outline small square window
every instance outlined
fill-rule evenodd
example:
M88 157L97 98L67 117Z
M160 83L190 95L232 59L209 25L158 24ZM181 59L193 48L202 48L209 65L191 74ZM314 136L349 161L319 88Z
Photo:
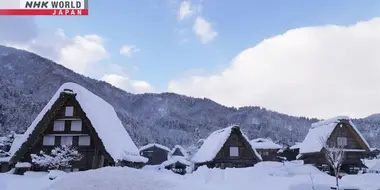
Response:
M347 138L345 137L337 137L337 143L338 147L343 147L347 146Z
M239 155L239 148L237 147L230 147L230 156L233 157L238 157Z
M64 131L65 127L65 121L63 120L55 120L54 122L53 131Z
M82 131L82 121L80 120L72 120L71 123L71 131Z
M61 145L72 146L73 141L73 137L71 136L62 136L61 139Z
M90 136L80 136L79 138L78 145L81 146L90 146L91 142L91 140Z
M68 117L73 116L74 108L73 106L68 106L66 107L65 108L65 116L70 116Z
M54 146L55 144L55 137L53 136L44 136L43 139L43 145L46 146Z

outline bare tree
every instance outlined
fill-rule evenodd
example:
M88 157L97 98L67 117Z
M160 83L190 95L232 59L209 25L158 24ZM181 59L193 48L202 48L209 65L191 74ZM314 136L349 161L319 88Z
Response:
M345 158L344 147L342 146L338 146L338 143L336 142L328 142L328 138L321 138L320 140L323 148L323 152L328 163L333 169L334 171L334 175L336 179L336 185L337 190L340 190L339 185L339 178L340 170Z

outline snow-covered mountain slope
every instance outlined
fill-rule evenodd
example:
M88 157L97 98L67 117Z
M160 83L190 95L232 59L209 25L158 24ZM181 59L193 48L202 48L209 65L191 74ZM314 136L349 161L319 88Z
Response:
M135 95L116 88L107 83L85 77L51 61L29 52L6 47L0 45L0 135L12 130L23 132L36 116L58 88L65 82L74 82L81 85L113 105L118 115L131 136L138 146L155 142L165 145L171 148L177 144L186 146L196 142L201 138L206 138L211 132L231 124L239 124L250 139L259 137L270 138L275 142L286 143L292 143L303 140L311 123L317 120L303 117L294 117L267 110L259 107L229 108L216 103L208 99L198 99L172 93L150 94L143 94ZM358 119L353 121L372 145L380 145L380 121L364 119Z
M375 120L380 121L380 113L376 114L374 114L367 117L365 119L371 120Z

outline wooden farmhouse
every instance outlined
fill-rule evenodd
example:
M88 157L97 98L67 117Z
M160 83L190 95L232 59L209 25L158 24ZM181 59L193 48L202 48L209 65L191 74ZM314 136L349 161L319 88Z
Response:
M370 150L369 145L362 135L348 117L340 116L312 124L310 129L304 140L300 146L300 154L297 158L304 160L304 164L313 164L322 170L331 171L332 168L329 166L324 154L326 147L330 150L339 149L344 151L344 161L340 171L351 174L366 166L364 166L361 160Z
M14 147L14 155L10 158L9 163L18 169L17 165L24 168L30 164L30 170L36 171L40 171L48 169L32 162L31 154L35 154L39 155L41 151L49 153L56 147L66 146L75 148L82 156L80 160L73 162L69 168L60 168L66 171L80 171L114 165L134 167L138 168L143 166L147 159L139 155L138 149L119 119L113 107L105 101L83 87L73 83L64 83L58 90L32 123L20 139L17 146Z
M279 159L277 156L277 152L283 147L280 145L275 143L270 139L258 138L250 141L251 144L253 148L255 148L257 152L261 155L263 161L279 161Z
M231 126L211 133L200 148L194 155L191 160L194 163L196 168L200 166L205 165L210 168L214 168L214 167L223 169L228 168L237 167L235 168L248 167L252 166L262 160L260 155L257 152L251 145L247 137L241 130L239 126Z
M150 165L159 165L163 163L165 161L169 159L167 158L171 156L170 155L171 150L167 147L159 144L153 143L155 144L149 144L144 146L140 148L140 155L144 157L148 158L148 162L145 164Z

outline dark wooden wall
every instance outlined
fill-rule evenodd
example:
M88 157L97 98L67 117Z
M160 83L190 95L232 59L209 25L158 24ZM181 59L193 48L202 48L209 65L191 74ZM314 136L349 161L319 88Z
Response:
M264 162L265 161L279 161L279 159L277 157L278 154L276 153L280 150L278 149L256 149L256 150L261 156Z
M343 123L340 123L333 131L328 139L328 143L331 145L337 144L337 137L346 137L347 139L347 146L343 148L348 149L362 149L357 139L352 131L353 130L349 130L350 125L349 127L347 124ZM340 127L338 126L342 124L343 126L344 127Z
M173 156L184 156L180 150L179 148L176 148L173 154Z
M145 164L148 165L158 165L167 160L168 154L169 153L165 150L155 146L154 146L140 152L140 155L145 157L149 159L149 161Z

